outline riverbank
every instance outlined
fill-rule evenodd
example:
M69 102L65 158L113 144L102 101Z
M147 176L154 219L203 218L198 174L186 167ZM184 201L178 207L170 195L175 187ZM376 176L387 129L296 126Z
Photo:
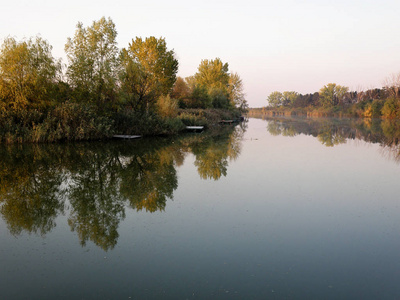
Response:
M247 111L249 116L261 115L270 116L298 116L321 117L347 117L370 118L400 119L400 98L391 96L385 97L382 96L381 98L364 100L354 103L344 103L336 105L326 106L316 104L312 105L295 107L282 105L277 107L273 107L269 106L261 108L251 108Z
M357 117L362 118L366 117L364 111L362 110L345 109L338 107L323 108L321 107L317 108L313 107L299 108L288 108L284 107L276 108L270 108L267 107L263 108L250 108L246 114L250 117L265 116L272 117L285 116L287 117L292 116L315 117Z
M221 120L234 120L240 118L240 111L233 109L179 109L174 116L163 117L155 113L140 114L131 110L123 110L111 112L101 112L93 105L66 102L50 110L46 111L33 110L25 111L0 111L0 143L10 144L15 143L48 143L66 141L97 140L109 139L114 135L136 135L147 136L170 135L178 134L186 129L186 126L203 126L207 129L218 125Z

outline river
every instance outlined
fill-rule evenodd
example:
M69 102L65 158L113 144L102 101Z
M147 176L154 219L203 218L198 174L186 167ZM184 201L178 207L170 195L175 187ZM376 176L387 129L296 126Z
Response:
M237 126L225 125L221 129L166 138L145 138L138 140L45 145L0 145L0 299L398 299L400 295L400 183L400 126L388 121L343 119L251 119Z

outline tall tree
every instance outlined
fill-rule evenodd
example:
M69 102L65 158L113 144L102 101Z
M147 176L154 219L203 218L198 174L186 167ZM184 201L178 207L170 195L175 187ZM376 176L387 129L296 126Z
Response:
M270 106L274 107L278 107L282 105L283 105L283 96L281 92L275 91L268 96L267 100Z
M156 38L152 36L144 40L138 37L130 43L127 49L122 49L120 56L122 67L120 77L124 101L125 103L131 105L135 110L147 111L151 110L159 97L170 93L176 80L176 74L178 70L178 63L173 50L167 50L166 42L164 38Z
M54 85L59 78L61 67L60 61L53 58L51 52L52 48L47 41L39 37L20 42L18 42L13 38L10 37L5 39L0 49L0 102L6 108L18 109L33 108L39 108L49 105Z
M283 105L286 106L293 106L293 103L294 105L296 98L300 95L296 92L292 91L286 91L282 93L283 99Z
M224 63L218 58L212 60L206 59L202 60L198 68L198 72L194 75L195 85L198 88L204 87L206 89L212 106L218 108L227 108L231 105L229 97L229 78L230 76L229 71L229 67L228 63ZM205 105L206 107L209 105Z
M209 59L202 60L198 68L198 72L195 74L196 82L209 88L227 89L229 82L229 67L228 63L224 63L218 58L212 60L207 60Z
M321 89L319 93L319 99L320 103L324 106L331 106L340 104L343 102L345 94L348 92L349 88L343 86L337 85L334 83L330 83L321 88Z
M77 100L94 102L101 106L107 103L113 103L116 99L116 89L118 62L118 51L116 39L117 33L115 25L111 19L103 17L98 21L94 21L91 27L84 28L82 23L77 24L75 35L72 39L68 38L67 44L65 45L65 49L69 63L67 71L68 82L75 89L75 93Z
M228 89L229 95L232 105L238 108L242 111L245 111L248 107L247 100L245 99L245 95L243 91L243 89L244 89L242 80L238 74L236 73L232 73L229 77L229 83L228 81L229 86Z
M174 85L171 93L171 97L178 100L181 100L189 98L190 94L190 90L189 86L185 80L181 77L177 77L176 81Z

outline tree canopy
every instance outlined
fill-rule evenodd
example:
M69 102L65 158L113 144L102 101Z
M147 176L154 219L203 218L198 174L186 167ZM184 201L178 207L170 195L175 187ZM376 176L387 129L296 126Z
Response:
M18 110L28 108L36 108L45 106L51 101L52 91L52 86L59 78L61 67L60 61L54 59L51 53L52 48L47 41L39 37L18 42L14 38L10 37L5 39L0 49L0 102L3 107Z
M165 38L152 36L144 38L136 37L127 47L120 50L117 45L117 31L114 22L109 18L103 17L86 27L80 21L76 26L75 34L66 41L65 48L67 63L64 74L61 61L53 58L50 44L40 37L17 41L13 37L6 38L0 48L0 142L50 142L62 140L72 140L93 139L109 137L112 132L128 134L134 132L144 134L177 133L185 127L191 118L182 117L178 108L219 108L231 110L226 114L234 116L247 108L242 79L237 73L229 73L228 63L223 63L219 58L201 61L197 73L190 77L177 79L178 65L174 50L168 49Z
M99 105L116 101L116 96L118 61L118 49L116 40L117 34L115 25L111 19L107 19L103 17L98 21L94 21L91 27L84 28L82 23L78 23L74 37L68 39L65 49L69 63L66 75L69 83L75 90L75 98L79 100L84 99L85 101L94 102Z
M152 105L156 102L159 97L170 93L176 80L176 76L178 69L178 63L173 50L167 50L166 42L164 38L156 38L152 36L145 39L138 37L130 43L128 48L122 49L120 56L122 67L120 77L124 100L127 103L138 110L144 110L148 111Z
M330 83L321 88L319 95L320 93L320 101L323 106L331 106L335 105L340 104L342 103L345 95L348 92L349 88L347 87L341 86L334 83Z
M185 90L189 90L189 95L180 98L181 107L200 108L238 108L243 111L247 109L247 103L243 89L244 89L242 80L237 73L229 74L229 67L228 63L223 63L219 57L211 60L206 59L202 60L198 67L198 71L192 76L185 78L184 83L181 81L175 85L174 90L176 92Z

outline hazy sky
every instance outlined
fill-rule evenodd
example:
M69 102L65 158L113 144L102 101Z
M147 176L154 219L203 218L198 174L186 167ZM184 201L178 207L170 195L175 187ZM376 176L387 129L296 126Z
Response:
M65 59L64 46L68 37L73 37L77 23L82 22L86 28L103 16L110 17L116 25L118 33L117 41L120 48L127 47L130 41L137 36L165 37L169 49L174 49L180 64L178 75L184 77L194 74L201 60L219 57L224 62L229 62L230 72L237 72L243 79L248 102L251 107L261 107L267 104L266 99L271 92L293 90L304 94L318 91L324 85L331 82L347 86L354 90L381 87L383 80L391 74L400 72L400 40L397 35L400 29L400 0L264 0L228 0L206 0L193 2L186 0L129 0L79 0L64 1L44 0L13 0L1 5L0 40L11 35L19 40L39 34L53 46L53 55Z

